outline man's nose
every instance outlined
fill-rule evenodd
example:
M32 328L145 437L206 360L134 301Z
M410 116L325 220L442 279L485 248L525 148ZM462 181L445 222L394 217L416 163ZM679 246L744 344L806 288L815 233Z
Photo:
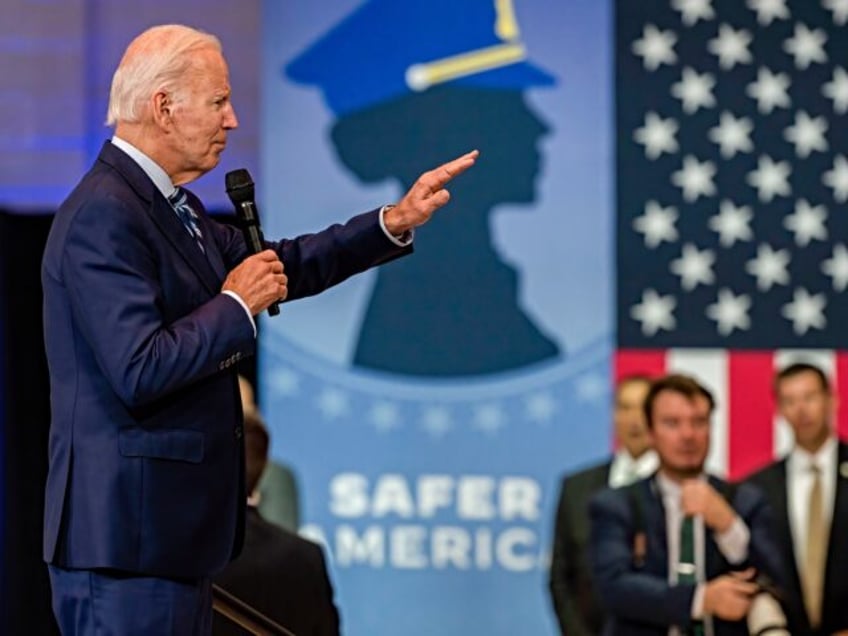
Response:
M230 105L224 119L223 127L227 129L234 129L238 127L238 120L234 108Z

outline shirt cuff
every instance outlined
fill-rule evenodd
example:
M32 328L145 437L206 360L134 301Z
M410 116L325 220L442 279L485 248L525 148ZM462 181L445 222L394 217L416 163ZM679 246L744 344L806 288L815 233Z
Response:
M703 607L705 591L705 584L702 583L697 584L693 598L691 609L691 618L695 620L702 620L704 616Z
M257 330L255 322L253 316L252 316L248 307L246 304L238 294L231 290L224 290L220 293L227 295L236 300L239 304L244 310L250 322L253 329L254 339L257 334Z
M748 528L741 518L737 514L732 525L724 532L715 534L715 540L718 547L723 555L731 565L738 565L744 562L748 556L750 536L750 532Z
M398 237L390 233L387 229L384 222L384 213L395 205L389 204L384 206L380 209L379 216L379 223L382 230L387 237L396 245L400 247L407 247L413 242L414 234L414 230L408 230Z

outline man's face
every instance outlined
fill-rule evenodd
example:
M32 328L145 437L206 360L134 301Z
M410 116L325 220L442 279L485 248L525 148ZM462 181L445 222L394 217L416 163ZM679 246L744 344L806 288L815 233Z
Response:
M805 371L779 381L776 389L777 405L780 413L786 420L793 430L796 442L801 447L812 452L816 451L827 439L831 433L830 423L834 408L834 400L828 388L823 386L817 373Z
M178 162L175 182L186 183L213 169L220 162L220 156L226 145L227 131L236 128L238 123L230 98L230 89L227 66L221 54L213 48L205 48L193 53L194 62L182 88L175 96L172 114L172 126L169 132L171 150Z
M651 439L643 409L644 401L650 386L647 381L639 380L626 381L619 386L616 393L614 416L615 432L619 442L633 458L639 458L651 445Z
M710 432L710 406L708 400L702 396L692 398L672 390L662 390L656 397L653 404L652 415L653 424L651 432L655 447L660 459L662 470L672 478L683 479L699 475L702 471L709 450Z

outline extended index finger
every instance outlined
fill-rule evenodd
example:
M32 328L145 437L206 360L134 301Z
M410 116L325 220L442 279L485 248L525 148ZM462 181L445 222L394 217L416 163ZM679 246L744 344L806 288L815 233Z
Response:
M430 171L427 185L432 192L436 192L446 185L450 180L462 173L474 165L476 159L479 155L479 151L476 149L444 164Z

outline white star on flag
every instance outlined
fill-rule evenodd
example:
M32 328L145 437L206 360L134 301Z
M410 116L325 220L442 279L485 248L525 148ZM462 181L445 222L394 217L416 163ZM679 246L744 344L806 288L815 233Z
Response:
M700 162L697 158L690 155L684 158L682 169L672 174L672 183L682 189L684 199L689 202L695 201L701 196L711 196L717 193L713 178L716 173L716 168L713 162L709 161Z
M745 330L750 328L750 319L748 315L751 305L751 299L747 295L741 294L737 296L729 289L723 288L719 291L716 303L708 306L706 311L709 318L717 322L717 330L723 336L729 335L734 329Z
M786 40L783 47L785 51L794 57L796 67L802 70L808 68L812 62L823 63L828 60L824 48L827 38L825 32L819 29L811 30L804 24L798 23L795 27L793 37Z
M773 73L770 69L763 67L758 70L757 80L748 85L746 93L757 101L759 111L764 114L770 114L775 107L789 108L791 102L788 90L792 82L785 73Z
M796 153L800 158L806 158L813 151L825 152L829 147L825 137L828 125L824 117L811 118L805 111L798 111L796 116L794 125L785 129L784 137L795 145Z
M635 131L634 138L637 142L645 146L646 156L652 160L657 158L664 152L671 154L677 153L678 145L675 136L679 127L673 118L663 119L655 112L647 112L644 126Z
M708 50L718 57L720 67L725 70L731 69L737 64L748 64L754 61L748 47L752 40L751 34L743 29L736 31L730 25L722 24L719 28L719 35L708 43Z
M787 249L775 251L770 245L762 244L758 246L757 256L746 264L746 271L756 277L758 289L762 292L769 291L774 284L788 285L790 281L788 267L791 257Z
M758 161L758 167L748 175L747 182L758 190L758 198L763 202L770 202L776 195L789 196L791 192L789 181L791 168L788 162L775 162L768 156L761 156Z
M695 245L687 243L683 246L681 257L671 262L670 270L681 278L681 287L688 292L694 289L700 284L708 285L714 282L715 278L712 268L715 261L715 256L711 249L698 250Z
M695 24L700 20L708 21L714 18L715 14L711 6L711 0L672 0L672 7L677 11L681 13L681 18L684 25L691 26Z
M676 63L677 57L673 49L678 37L671 31L660 31L655 25L648 24L643 28L643 37L633 43L632 49L635 54L643 58L643 64L646 69L654 71L662 64L672 65Z
M845 25L848 20L848 0L823 0L822 6L833 13L833 20L835 24L841 26Z
M720 205L720 212L709 219L709 228L719 234L719 242L724 247L731 247L737 241L749 241L753 239L753 233L749 224L754 216L750 206L736 206L732 201L723 200Z
M832 189L834 198L838 203L844 203L848 198L848 160L841 154L835 157L832 169L824 173L822 179L823 183Z
M744 117L736 118L732 113L725 111L721 115L719 125L711 129L709 133L710 140L719 145L722 156L727 159L734 157L737 152L752 152L754 147L750 135L754 128L753 124L750 119Z
M848 286L848 250L844 244L837 244L833 246L832 257L822 263L822 271L831 278L834 290L838 292L843 292Z
M824 205L812 206L803 198L796 202L794 213L785 217L784 226L794 234L795 242L802 247L808 245L811 240L825 241L828 237L825 221L827 217L827 211Z
M669 331L675 329L676 321L673 314L677 301L671 296L660 296L653 288L643 291L642 302L631 307L631 316L636 320L642 323L642 331L647 336L653 336L661 329Z
M824 309L826 305L826 300L824 294L811 295L805 288L799 288L794 291L793 301L785 305L782 310L782 315L793 323L793 330L799 335L804 335L810 328L824 329L826 325L826 319L824 315Z
M654 248L664 241L671 243L677 241L678 235L675 225L678 214L676 208L672 207L664 208L658 202L651 200L646 203L643 215L634 219L633 225L636 230L644 235L644 240L647 247Z
M845 114L848 110L848 73L841 67L835 67L833 73L831 81L822 85L822 94L826 97L832 100L834 112L838 114Z
M747 6L757 13L757 19L760 24L766 26L776 19L786 20L790 18L790 14L786 6L785 0L748 0Z
M715 85L715 79L711 74L707 73L700 74L690 67L683 68L681 81L672 86L672 95L676 97L682 101L684 113L691 114L696 112L700 107L707 108L715 106L715 99L711 91Z

